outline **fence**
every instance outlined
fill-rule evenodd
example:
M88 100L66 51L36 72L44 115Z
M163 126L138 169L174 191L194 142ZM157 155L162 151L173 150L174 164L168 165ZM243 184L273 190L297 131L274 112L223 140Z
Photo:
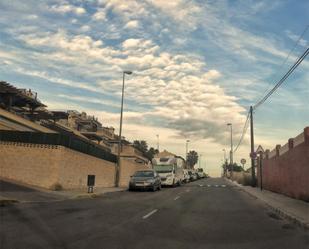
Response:
M277 145L273 151L266 150L263 156L262 165L257 168L258 181L259 185L268 190L279 193L298 199L309 201L309 127L306 127L303 132L294 138L290 138L287 144L283 145Z
M39 144L60 145L69 148L73 150L93 156L102 159L112 162L117 163L117 157L113 154L105 150L99 146L89 141L84 140L80 138L73 134L69 135L67 134L49 133L35 132L13 131L0 130L0 141L18 142L25 143Z

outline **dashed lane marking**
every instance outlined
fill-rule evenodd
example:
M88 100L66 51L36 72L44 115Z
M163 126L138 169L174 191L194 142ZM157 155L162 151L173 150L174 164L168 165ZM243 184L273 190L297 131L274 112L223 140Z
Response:
M177 196L173 199L176 200L180 198L180 196Z
M141 218L146 219L158 211L158 209L155 209Z
M200 187L203 187L203 184L199 184Z
M221 185L215 184L217 185L212 185L208 184L207 187L221 187L225 188L227 186L225 185Z

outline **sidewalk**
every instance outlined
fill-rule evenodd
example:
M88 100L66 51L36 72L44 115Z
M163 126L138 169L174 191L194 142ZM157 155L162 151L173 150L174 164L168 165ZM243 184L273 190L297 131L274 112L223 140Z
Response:
M67 199L82 198L93 197L91 198L95 197L106 194L106 193L119 192L125 191L128 188L114 187L94 187L93 193L89 193L87 192L87 188L83 189L73 190L53 191L52 190L53 194L54 194L58 195Z
M309 203L299 200L288 197L280 194L265 190L261 191L260 188L254 188L250 186L245 186L241 185L234 181L228 180L231 183L237 186L247 193L263 202L271 208L281 216L286 218L294 222L304 228L309 230Z
M84 198L93 198L109 193L114 192L125 191L127 188L103 187L94 187L93 193L87 193L87 188L72 190L53 191L27 185L21 185L17 183L11 181L5 180L0 179L0 205L6 205L11 203L15 203L40 202L49 202L60 201L69 199Z

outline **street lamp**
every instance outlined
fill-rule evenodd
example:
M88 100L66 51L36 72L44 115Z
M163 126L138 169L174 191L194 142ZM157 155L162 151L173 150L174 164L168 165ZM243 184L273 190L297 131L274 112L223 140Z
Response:
M157 136L157 148L159 154L159 146L160 148L159 143L159 134L155 135Z
M190 141L191 140L186 140L186 159L187 165L188 167L188 161L187 163L188 157L188 145Z
M122 129L123 111L124 94L125 78L125 74L131 75L133 73L130 71L123 71L123 76L122 93L121 106L120 123L119 133L118 150L117 162L116 169L115 182L115 186L117 187L119 186L119 182L120 164L120 155L122 144L121 146Z
M228 123L227 126L230 126L231 130L231 143L230 156L230 160L231 172L231 176L233 176L233 134L232 136L233 132L232 127L232 123Z
M226 150L224 149L221 150L224 152L224 163L226 160Z
M223 175L226 176L227 166L227 165L226 150L224 149L221 150L224 152L224 162Z

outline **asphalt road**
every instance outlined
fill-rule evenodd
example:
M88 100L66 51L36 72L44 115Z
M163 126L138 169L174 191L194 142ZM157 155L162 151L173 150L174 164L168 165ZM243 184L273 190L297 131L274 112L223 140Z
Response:
M253 249L257 248L270 249L296 249L309 248L309 237L308 232L280 218L260 202L238 188L219 178L196 181L176 188L167 188L157 192L120 192L112 193L93 199L80 199L46 203L22 203L0 208L1 213L0 234L0 249L18 249L55 248L120 249L175 248L179 249L183 248L238 249Z

